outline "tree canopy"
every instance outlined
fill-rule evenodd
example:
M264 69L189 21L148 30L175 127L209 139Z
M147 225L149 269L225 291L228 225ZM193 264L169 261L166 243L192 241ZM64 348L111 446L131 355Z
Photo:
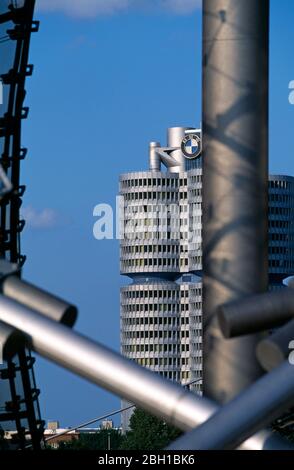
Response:
M179 430L169 425L163 421L138 408L136 408L130 419L130 429L123 437L120 447L120 449L127 450L157 450L164 449L170 442L178 437L182 433Z

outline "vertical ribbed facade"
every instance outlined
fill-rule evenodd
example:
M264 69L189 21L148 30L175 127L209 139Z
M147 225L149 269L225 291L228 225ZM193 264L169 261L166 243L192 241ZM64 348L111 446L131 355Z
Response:
M124 237L121 242L120 257L120 267L121 273L130 277L132 281L131 285L121 288L121 348L123 354L144 366L149 367L168 378L185 384L201 377L201 287L200 278L194 274L201 271L201 169L194 169L189 172L177 173L157 172L143 172L123 174L120 178L120 194L124 199ZM189 228L196 216L199 223L197 237L189 241ZM200 382L193 387L200 390Z
M294 178L290 176L280 175L271 175L269 178L269 215L268 219L269 229L269 281L271 290L282 286L282 279L294 274Z

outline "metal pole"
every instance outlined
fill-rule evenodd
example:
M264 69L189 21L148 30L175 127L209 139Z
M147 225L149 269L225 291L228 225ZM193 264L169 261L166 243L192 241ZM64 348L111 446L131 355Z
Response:
M294 367L286 361L273 371L265 375L258 380L247 389L230 402L222 407L210 418L203 424L191 432L181 437L168 448L176 450L191 450L234 449L253 432L270 423L284 411L294 405Z
M204 298L203 302L204 352L204 395L223 403L229 400L262 374L255 356L256 336L248 336L228 341L222 337L216 317L217 309L221 304L267 290L267 189L268 169L267 162L268 118L268 42L269 0L204 0L203 5L203 267L204 274L203 279Z
M23 280L16 276L9 276L2 282L2 290L3 294L23 304L28 307L33 309L51 318L68 326L73 326L77 318L77 308L65 301Z
M218 408L216 403L184 389L181 385L170 381L111 350L73 331L69 328L50 319L4 296L0 296L0 320L6 322L26 334L32 348L41 355L94 383L132 402L169 423L185 431L190 430L207 420ZM279 449L283 445L278 437L272 440L271 432L265 431L253 437L244 443L243 448L248 450L263 449L270 440L272 448Z
M182 429L190 429L200 422L204 421L217 408L211 402L186 390L180 385L163 379L160 375L142 367L117 353L73 331L69 328L50 319L12 300L0 295L0 320L5 322L26 334L32 347L36 352L79 375L140 406L148 411L165 419Z
M221 306L218 310L218 321L223 334L226 338L230 338L238 336L262 331L281 326L293 318L294 318L294 290L289 288L285 288L278 291L269 292L251 296L245 299L230 302Z

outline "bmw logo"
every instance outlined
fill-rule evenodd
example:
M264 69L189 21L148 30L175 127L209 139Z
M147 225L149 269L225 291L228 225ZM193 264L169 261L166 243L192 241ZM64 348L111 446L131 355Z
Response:
M196 134L188 134L183 140L181 146L182 153L184 154L187 159L194 159L200 156L202 150L201 143L201 138Z

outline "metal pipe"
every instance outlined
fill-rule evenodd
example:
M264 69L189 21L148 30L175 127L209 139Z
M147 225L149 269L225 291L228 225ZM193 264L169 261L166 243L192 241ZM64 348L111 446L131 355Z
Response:
M268 125L268 42L269 0L204 0L203 5L203 213L203 288L204 394L220 402L226 402L259 377L262 371L255 356L255 349L258 339L253 335L228 341L223 338L216 317L217 309L221 304L267 290L267 191L268 169L267 155Z
M283 280L283 284L288 287L293 288L294 288L294 276L290 276L284 279Z
M290 352L290 345L292 341L294 344L294 318L292 320L272 334L263 340L257 345L256 354L260 364L267 371L269 371L276 367L289 358Z
M176 440L169 448L175 450L192 450L233 449L238 446L249 436L274 420L283 412L294 405L294 367L286 361L273 371L263 376L243 392L231 401L222 407L210 418L203 424L189 433ZM285 443L285 448L291 448L291 444Z
M13 299L30 308L31 308L56 321L71 327L74 325L77 318L77 308L61 299L23 280L16 276L9 276L2 282L2 291L4 295Z
M181 149L181 143L185 136L185 132L192 128L186 127L172 127L167 129L167 144L169 148L175 149L171 151L170 156L173 159L178 163L176 167L173 166L169 167L169 171L178 173L180 172L184 172L186 167L186 160L184 155Z
M175 425L183 429L188 429L195 426L195 418L198 423L204 421L217 408L209 402L175 384L163 379L161 376L141 367L137 364L83 336L73 331L69 328L41 315L34 311L10 299L0 296L0 320L9 321L10 325L26 333L34 350L40 354L77 374L142 407L153 413L171 421Z
M111 392L123 397L171 424L185 431L190 430L207 420L218 408L216 403L186 390L180 385L165 379L158 374L140 366L117 353L75 332L69 328L50 319L4 296L0 296L0 320L5 321L26 334L30 345L36 352L71 371ZM264 431L259 435L253 436L243 446L244 450L263 449L267 442L272 439L270 432ZM275 448L280 448L280 440L275 438L271 445Z
M149 167L151 171L160 171L161 167L161 163L160 158L158 154L156 149L160 147L160 143L158 142L150 142L149 147Z
M270 292L252 296L245 299L239 300L222 305L218 309L218 319L221 330L223 334L226 338L230 338L238 336L257 332L281 326L294 317L294 290L286 288L276 292Z

